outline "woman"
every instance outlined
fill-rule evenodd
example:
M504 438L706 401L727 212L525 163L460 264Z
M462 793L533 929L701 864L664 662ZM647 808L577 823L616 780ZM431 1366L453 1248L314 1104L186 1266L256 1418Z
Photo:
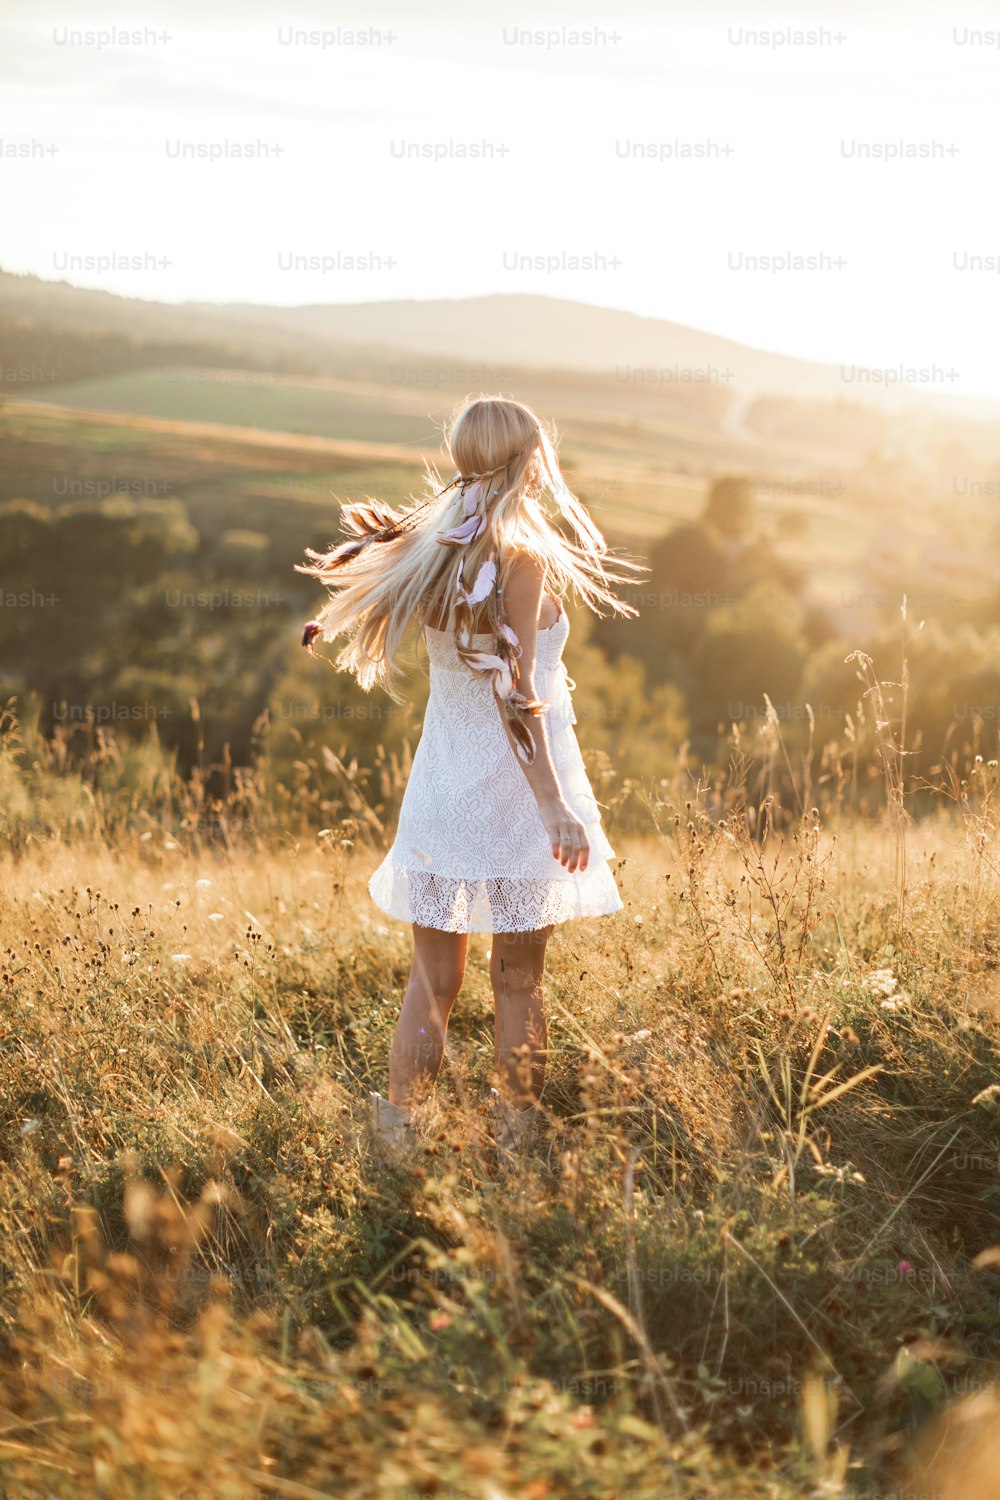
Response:
M609 569L607 545L560 473L553 439L528 407L498 397L467 402L452 421L446 447L456 472L447 486L430 470L431 493L425 501L401 512L373 502L344 506L342 519L353 538L299 568L330 586L332 598L305 631L303 644L349 636L335 661L366 689L378 683L390 691L398 649L412 620L423 626L430 661L430 695L392 846L369 881L369 893L382 912L413 924L414 958L390 1054L388 1098L372 1093L374 1122L382 1136L399 1141L412 1133L412 1108L431 1090L441 1065L449 1015L463 982L469 932L493 932L490 969L496 1007L496 1063L503 1091L491 1090L499 1142L515 1148L534 1119L544 1079L546 1038L542 983L547 939L558 922L615 913L623 906L608 860L614 857L572 728L575 718L562 653L570 626L561 602L570 586L593 611L636 615L608 586L628 578ZM552 501L566 526L558 530L546 512Z

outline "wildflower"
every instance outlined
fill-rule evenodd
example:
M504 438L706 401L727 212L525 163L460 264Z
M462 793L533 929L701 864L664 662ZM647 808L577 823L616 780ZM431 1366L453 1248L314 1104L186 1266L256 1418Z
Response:
M817 1163L814 1169L817 1175L835 1178L837 1182L842 1184L850 1181L865 1182L864 1176L859 1172L850 1170L850 1163L843 1166L837 1166L831 1163ZM768 1132L764 1139L773 1138Z

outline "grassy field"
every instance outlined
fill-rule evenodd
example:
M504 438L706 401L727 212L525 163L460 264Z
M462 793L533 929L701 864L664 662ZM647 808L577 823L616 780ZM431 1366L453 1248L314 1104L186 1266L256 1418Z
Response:
M965 810L911 825L839 820L825 804L797 820L763 805L753 823L731 786L712 798L682 778L650 795L646 816L614 837L623 913L556 929L548 974L549 1058L542 1137L520 1163L498 1161L482 1109L493 1066L487 936L475 937L439 1086L418 1148L393 1157L371 1139L365 1091L385 1087L388 1047L409 962L409 932L374 909L364 886L384 847L357 783L353 815L317 828L308 784L275 789L261 765L211 817L151 744L116 791L38 746L20 746L9 721L0 759L0 922L3 931L0 1351L5 1387L0 1476L6 1494L34 1497L300 1497L653 1500L990 1499L1000 1430L997 1341L1000 966L995 766Z
M997 1500L1000 1463L1000 875L995 426L945 408L868 411L794 374L699 388L670 370L703 362L683 329L647 345L641 329L607 330L607 350L630 350L627 367L580 359L581 309L464 309L457 345L352 345L317 312L170 309L0 276L8 360L42 371L0 399L0 501L34 501L6 509L2 679L20 699L0 712L0 1500L418 1500ZM601 644L580 609L567 648L586 763L605 814L624 911L555 930L547 976L548 1060L540 1136L513 1162L497 1152L485 1107L495 1070L489 935L475 936L437 1090L413 1147L393 1154L371 1134L367 1094L387 1090L389 1047L410 964L410 931L373 908L365 884L392 836L421 706L366 699L299 648L301 626L322 595L293 571L305 548L335 542L342 501L416 496L452 410L482 388L522 399L556 425L565 474L613 546L658 566L635 628ZM654 549L678 523L698 522L719 477L747 480L747 538L722 524ZM512 315L568 368L470 360L468 349L506 348ZM774 563L799 571L762 622L733 612ZM702 576L736 580L731 600L698 601ZM113 495L178 504L100 507ZM161 715L120 725L119 708Z
M131 494L181 498L202 530L238 525L270 530L280 518L299 556L316 522L327 524L326 540L333 540L337 501L375 495L396 504L421 491L424 459L442 465L434 424L423 418L423 438L412 443L363 438L360 431L399 434L391 422L362 424L332 414L324 425L344 436L252 425L255 417L268 424L281 420L281 412L239 409L244 421L234 426L208 403L197 403L198 419L51 404L36 399L6 402L0 412L0 436L5 456L0 498L32 499L46 505L131 485ZM710 473L725 467L717 434L706 434L703 453L690 450L691 429L615 428L610 434L578 419L566 424L562 455L567 475L612 545L644 549L679 522L696 519L704 505ZM760 470L759 509L762 522L780 541L783 556L804 567L818 598L838 595L882 529L877 508L853 503L848 482L836 470L803 468L802 453ZM932 533L931 521L915 510L910 548ZM121 390L148 388L140 376L120 380ZM732 455L733 473L751 456L736 450ZM792 512L803 525L795 532L786 524ZM227 393L232 415L239 404ZM717 468L705 467L710 450Z
M948 619L951 598L991 586L990 499L954 491L955 479L988 474L995 461L974 449L979 429L968 427L968 447L941 442L937 469L899 458L874 464L816 423L793 440L698 424L695 414L678 415L651 393L604 383L595 392L561 372L528 372L518 394L557 423L566 475L612 544L644 550L677 524L700 515L712 478L724 473L748 476L756 485L759 522L784 557L801 570L815 603L840 609L845 593L890 594L896 607L904 575ZM318 519L338 501L376 494L395 504L420 491L424 459L441 464L440 432L465 389L430 389L380 381L266 375L226 370L144 370L37 390L30 400L7 401L0 412L5 461L0 495L52 503L71 482L133 480L151 493L177 495L210 524L217 510L223 525L273 526L277 506L287 505L289 528ZM896 446L900 453L914 449L918 439L906 427ZM907 528L897 525L905 503Z
M722 471L780 475L782 485L819 476L831 484L847 463L844 451L819 432L813 441L769 439L743 429L730 432L700 421L695 413L677 413L663 396L605 381L591 389L566 373L523 372L517 394L555 422L563 436L566 458L602 525L613 531L645 538L661 534L672 521L692 514L710 475ZM469 393L465 387L424 388L419 383L284 376L221 370L144 370L49 387L35 392L34 405L154 418L180 425L203 423L323 438L392 444L437 456L442 428L456 405Z

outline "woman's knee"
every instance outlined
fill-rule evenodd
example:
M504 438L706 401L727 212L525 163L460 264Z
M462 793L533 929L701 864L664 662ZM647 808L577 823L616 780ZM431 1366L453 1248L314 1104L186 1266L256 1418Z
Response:
M441 934L432 937L421 935L416 942L413 972L419 983L440 1004L451 1005L458 996L464 980L466 956L466 944L461 934Z
M490 973L495 983L505 978L527 982L539 979L544 969L547 942L553 928L549 926L531 931L494 934L490 959Z

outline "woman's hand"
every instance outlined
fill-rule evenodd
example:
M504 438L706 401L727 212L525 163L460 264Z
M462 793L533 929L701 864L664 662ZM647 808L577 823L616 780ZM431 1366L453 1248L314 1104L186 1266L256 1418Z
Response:
M538 803L539 814L550 839L553 856L571 872L586 870L590 851L585 825L562 798L550 798Z

